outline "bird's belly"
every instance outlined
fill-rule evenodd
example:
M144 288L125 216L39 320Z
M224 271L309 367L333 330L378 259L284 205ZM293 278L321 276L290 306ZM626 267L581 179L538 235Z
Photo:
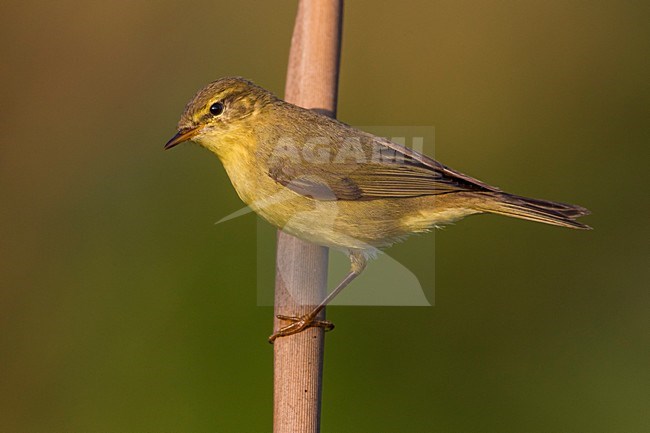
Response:
M279 184L264 173L252 173L237 166L236 160L229 164L224 161L227 172L240 198L261 216L275 226L293 235L310 242L331 247L361 249L370 249L386 247L411 234L428 230L435 226L454 221L474 212L464 209L448 208L445 198L430 196L410 198L357 201L335 200L330 201L316 200L299 194Z
M423 211L413 207L413 203L408 203L408 199L363 201L334 201L310 203L310 208L305 208L301 211L292 213L290 218L283 221L282 229L303 239L326 246L362 249L380 248L389 246L411 234L425 232L432 228L453 222L475 212L471 210L462 208L448 209L431 207L432 201L430 196L426 203L429 207Z
M274 202L270 201L254 207L255 211L274 225L295 236L314 243L337 248L370 249L386 247L414 233L425 232L434 227L453 222L475 212L469 209L458 208L454 209L437 208L431 196L426 199L426 210L418 210L421 199L411 199L361 201L319 201L299 195L284 188L274 196L281 199ZM408 203L412 200L419 203Z

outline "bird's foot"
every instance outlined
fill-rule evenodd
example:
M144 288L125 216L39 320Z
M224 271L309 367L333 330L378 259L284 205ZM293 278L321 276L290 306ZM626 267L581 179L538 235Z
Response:
M278 315L276 317L281 320L292 322L292 323L286 326L282 327L276 332L269 337L269 342L272 344L279 337L283 337L299 333L311 327L319 327L324 329L324 331L330 331L335 328L332 322L324 320L316 320L315 318L316 314L310 313L299 317L294 316Z

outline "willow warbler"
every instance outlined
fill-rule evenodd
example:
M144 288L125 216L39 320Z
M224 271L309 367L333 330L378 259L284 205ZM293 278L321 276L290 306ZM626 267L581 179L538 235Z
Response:
M216 154L222 162L239 197L267 221L286 232L310 242L347 251L351 261L351 270L341 283L309 314L299 317L280 317L290 323L271 336L270 340L299 332L311 326L334 327L330 322L315 320L317 313L364 269L367 259L376 249L387 247L413 233L423 232L473 214L492 213L576 229L589 229L575 219L590 212L579 206L513 195L459 172L404 146L359 130L324 115L285 102L266 90L241 77L216 80L199 91L186 106L179 122L177 134L166 143L165 150L191 139Z

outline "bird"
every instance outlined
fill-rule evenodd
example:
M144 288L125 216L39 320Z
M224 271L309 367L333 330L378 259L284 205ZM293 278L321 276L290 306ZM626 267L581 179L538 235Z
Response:
M269 337L269 341L292 335L314 326L329 330L333 328L332 322L317 319L318 313L365 269L368 260L379 251L416 233L426 232L475 214L497 214L574 229L591 229L577 219L590 213L586 208L575 205L514 195L455 170L421 153L389 140L355 128L323 114L288 103L267 90L242 77L224 77L210 83L196 93L185 107L177 126L177 132L163 147L169 149L185 141L192 141L212 152L220 159L237 194L251 209L277 228L306 241L344 251L350 258L350 270L342 281L309 313L299 316L277 316L288 323Z

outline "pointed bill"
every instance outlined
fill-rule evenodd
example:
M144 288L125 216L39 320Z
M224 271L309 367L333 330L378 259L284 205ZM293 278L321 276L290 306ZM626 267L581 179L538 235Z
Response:
M166 150L171 148L181 143L189 140L195 136L199 132L199 128L181 129L165 144L164 149Z

